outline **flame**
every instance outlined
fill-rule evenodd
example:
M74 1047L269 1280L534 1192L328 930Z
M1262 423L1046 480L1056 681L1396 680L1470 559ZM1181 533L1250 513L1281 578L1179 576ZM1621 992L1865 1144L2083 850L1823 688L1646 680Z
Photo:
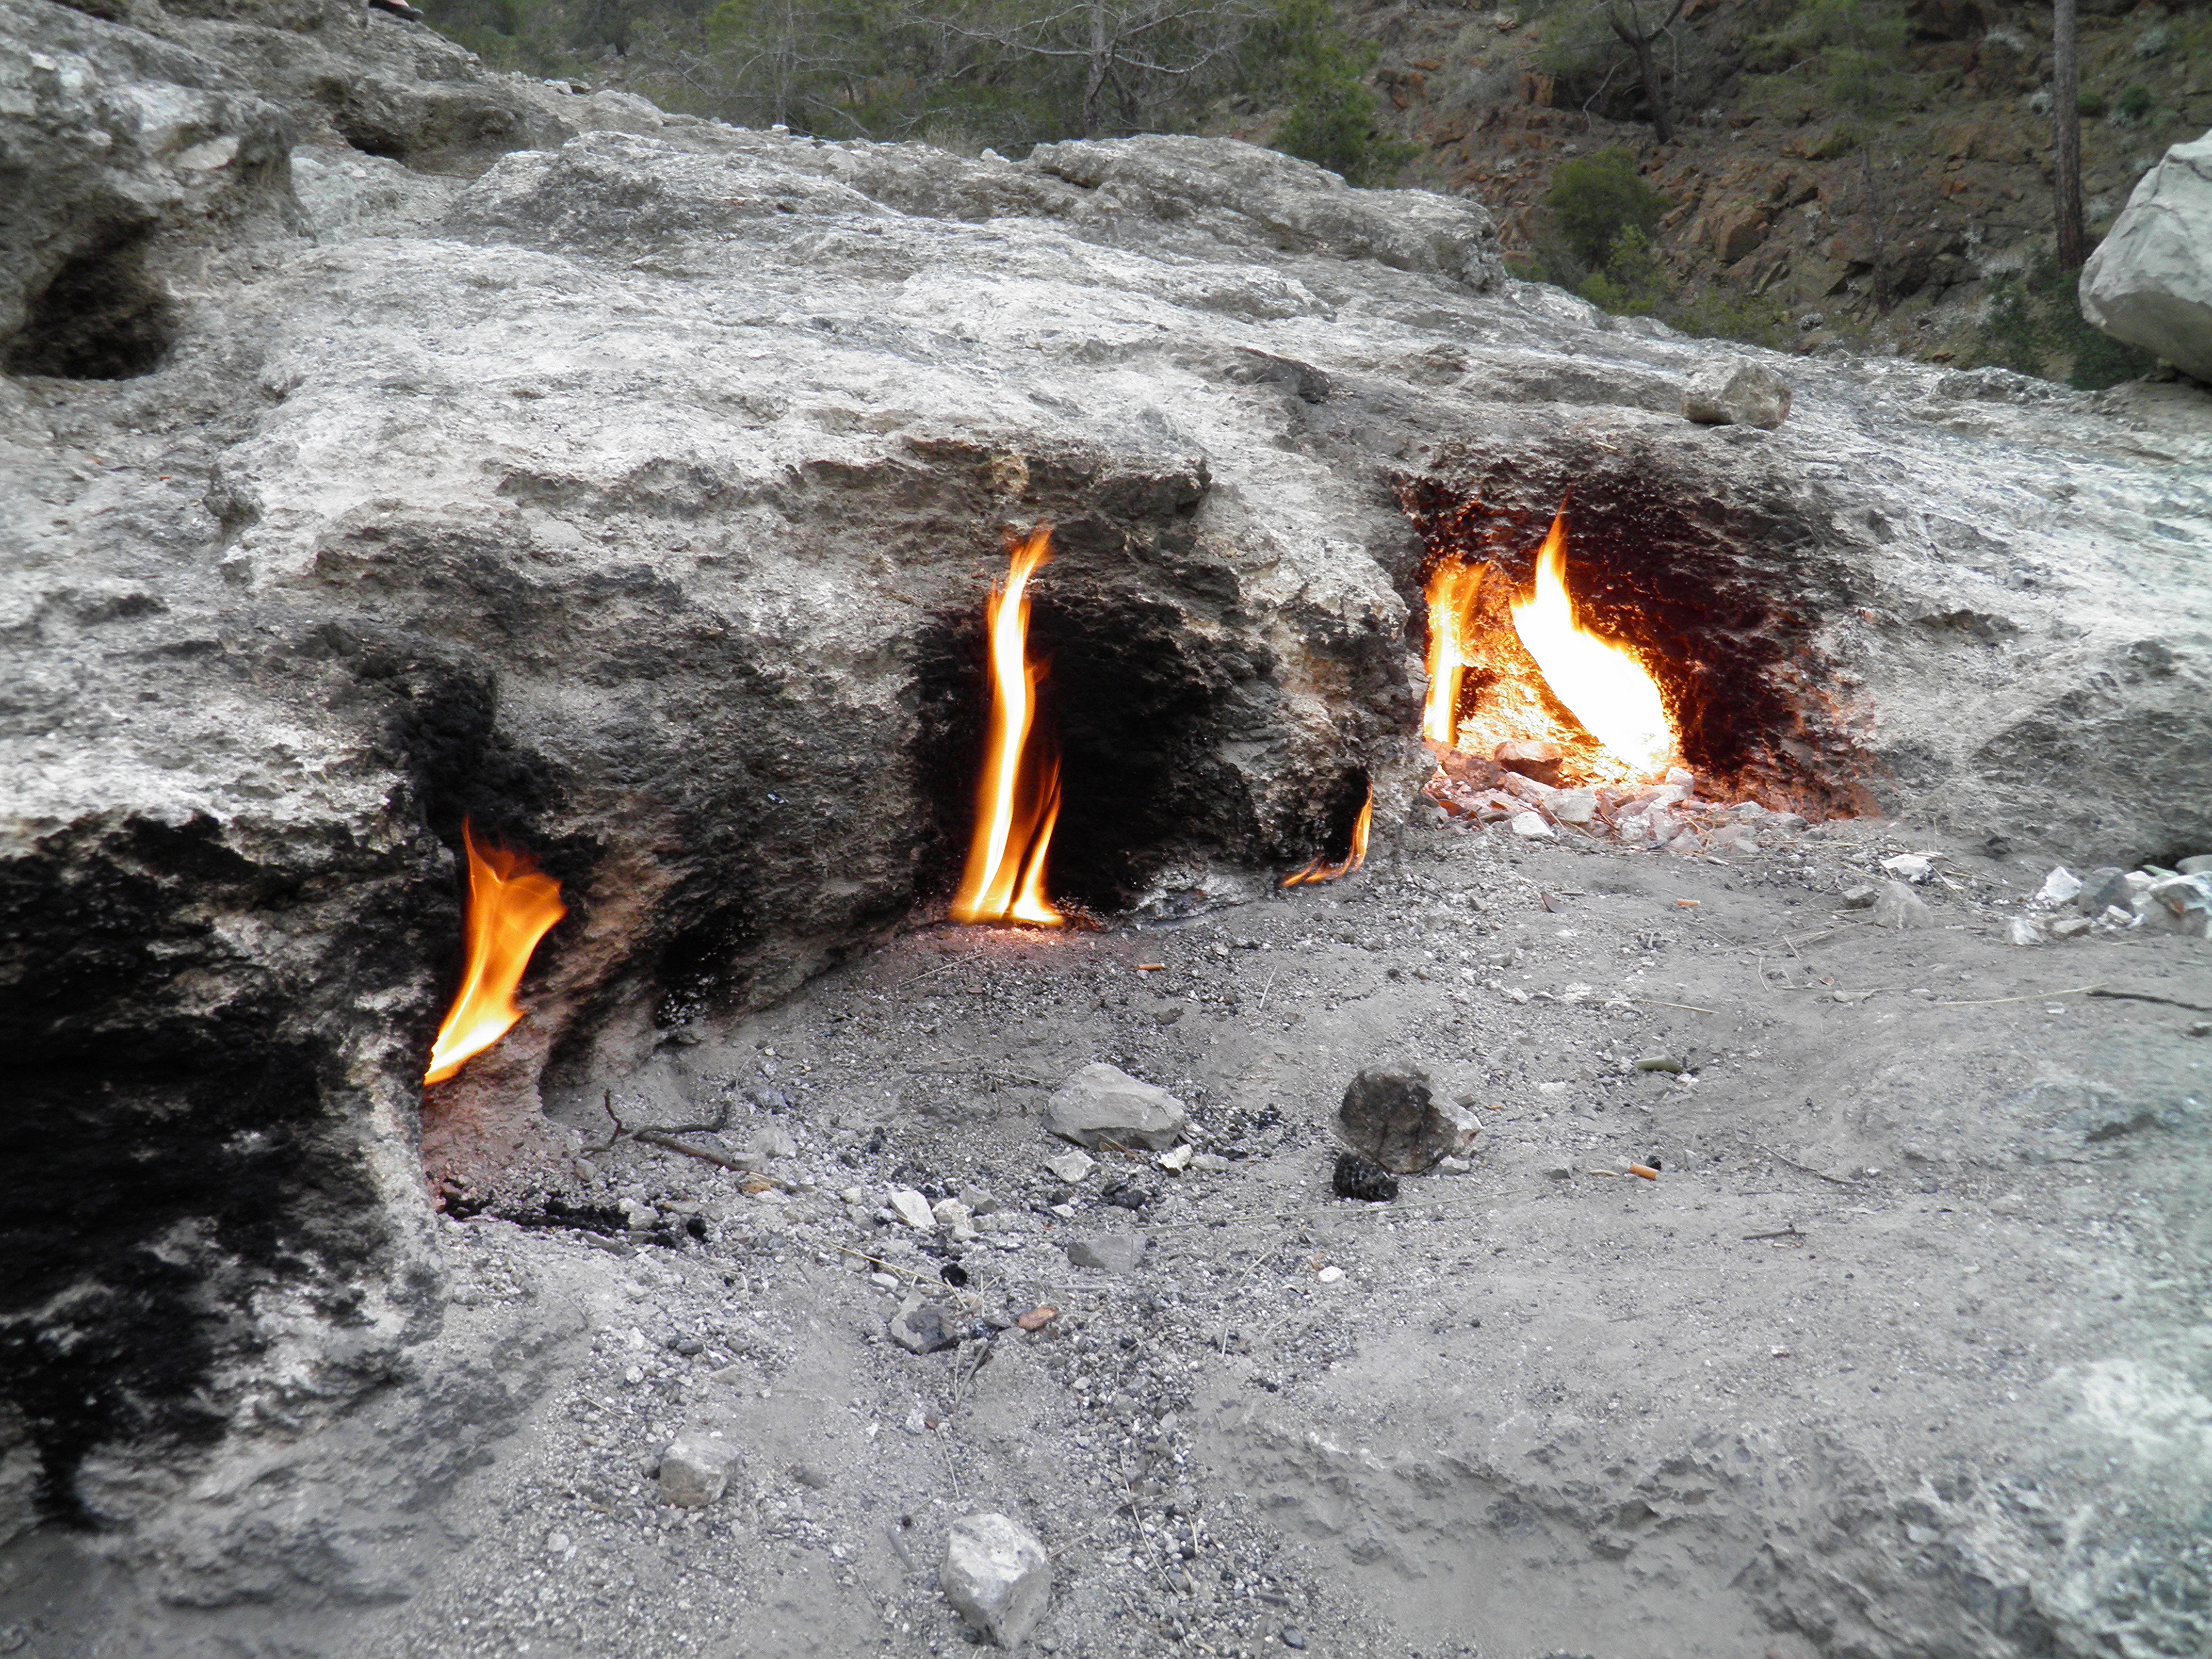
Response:
M460 991L437 1035L424 1084L436 1084L453 1076L468 1059L495 1043L524 1016L513 994L538 941L566 913L556 881L541 872L529 855L477 842L465 819L464 839L469 870L469 898L465 927L466 972Z
M1583 629L1564 581L1565 532L1563 513L1554 520L1540 550L1532 599L1510 608L1515 629L1552 690L1586 730L1618 758L1649 773L1662 771L1674 755L1674 739L1656 684L1632 654Z
M1372 815L1372 789L1370 785L1353 826L1349 853L1345 860L1332 864L1318 857L1302 868L1283 878L1282 887L1324 883L1336 880L1352 874L1363 866L1368 848Z
M1042 669L1026 658L1030 576L1050 558L1050 525L1040 523L1011 554L1007 580L992 592L986 606L992 682L985 763L979 787L977 823L951 915L962 923L1016 922L1041 927L1060 927L1066 920L1044 896L1047 855L1060 803L1057 762L1047 752L1028 755Z
M1452 559L1439 566L1431 577L1425 592L1428 609L1427 671L1429 684L1423 724L1424 738L1456 747L1457 710L1464 672L1469 663L1468 627L1482 584L1485 567Z

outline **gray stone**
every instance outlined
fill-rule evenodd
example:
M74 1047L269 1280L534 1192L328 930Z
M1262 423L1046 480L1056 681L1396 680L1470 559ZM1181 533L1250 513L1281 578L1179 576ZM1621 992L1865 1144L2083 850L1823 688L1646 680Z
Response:
M1336 1126L1346 1143L1362 1157L1388 1170L1405 1175L1425 1172L1443 1158L1464 1156L1480 1133L1478 1118L1464 1106L1436 1099L1428 1075L1416 1068L1364 1068L1347 1087L1336 1113Z
M2006 935L2008 944L2016 946L2035 946L2043 943L2043 935L2034 920L2029 917L2016 915L2007 919Z
M1857 884L1845 890L1840 896L1841 908L1846 909L1866 909L1873 907L1880 895L1880 889L1870 884Z
M2212 874L2212 854L2200 854L2184 858L2179 861L2176 866L2178 873L2187 875L2195 874Z
M1000 1513L981 1513L956 1520L950 1528L939 1583L951 1606L974 1628L1003 1648L1015 1649L1028 1637L1045 1612L1051 1589L1050 1559L1040 1540L1031 1532Z
M888 1205L899 1219L917 1231L930 1232L934 1231L937 1224L933 1206L923 1194L910 1188L895 1188L888 1194Z
M2126 206L2080 273L2079 293L2083 315L2112 337L2156 355L2197 380L2212 382L2212 132L2192 142L2173 146L2135 185Z
M2081 890L2081 880L2065 866L2057 866L2047 874L2036 896L2038 902L2052 905L2069 903L2078 896Z
M958 1310L945 1299L928 1297L918 1290L911 1290L887 1322L887 1331L892 1340L908 1352L921 1354L943 1351L958 1345L962 1322Z
M1936 925L1933 913L1925 902L1902 883L1882 883L1871 908L1871 919L1876 926L1901 930L1926 928Z
M1046 1126L1052 1133L1090 1148L1103 1145L1162 1150L1176 1143L1188 1120L1183 1103L1164 1091L1133 1078L1112 1065L1097 1063L1080 1068L1052 1095L1047 1106Z
M1058 1179L1070 1186L1084 1181L1097 1166L1096 1160L1082 1151L1069 1151L1045 1161L1043 1167Z
M2094 917L2100 915L2105 909L2116 905L2124 908L2130 896L2126 871L2109 866L2094 869L2083 878L2080 890L2072 902L2081 914Z
M730 1469L738 1461L738 1449L720 1437L688 1432L677 1437L662 1454L657 1477L661 1502L674 1507L696 1508L710 1504L724 1495Z
M1680 409L1684 418L1702 424L1739 424L1769 429L1778 428L1789 416L1792 399L1791 386L1778 372L1763 363L1747 360L1723 360L1698 368L1684 385Z
M795 1158L799 1150L796 1139L790 1130L780 1125L769 1124L759 1127L753 1136L750 1150L763 1160Z
M2051 923L2049 932L2052 938L2061 939L2077 938L2088 933L2096 925L2092 918L2077 915L2063 918Z
M1119 1273L1133 1273L1140 1264L1148 1249L1148 1240L1141 1235L1127 1232L1106 1232L1069 1239L1064 1247L1069 1261L1073 1266Z

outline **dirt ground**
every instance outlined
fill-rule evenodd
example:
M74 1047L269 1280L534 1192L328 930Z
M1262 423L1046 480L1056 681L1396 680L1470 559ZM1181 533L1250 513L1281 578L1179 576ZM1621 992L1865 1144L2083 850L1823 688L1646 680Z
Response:
M556 1328L541 1405L437 1515L445 1547L421 1593L353 1626L362 1656L938 1655L973 1643L933 1580L951 1520L996 1509L1029 1525L1054 1555L1052 1606L1030 1646L1056 1654L1770 1656L2192 1651L2203 1635L2212 1480L2212 1283L2206 1071L2212 958L2203 943L2118 933L2022 949L2005 939L2045 865L1962 856L1880 823L1831 823L1723 858L1544 844L1431 821L1425 808L1351 881L1234 902L1174 924L1056 933L923 928L727 1030L694 1029L613 1096L624 1122L684 1123L735 1106L719 1149L788 1134L772 1186L629 1139L596 1157L595 1202L632 1205L629 1239L480 1219L445 1223L466 1329ZM1328 1115L1356 1069L1384 1060L1420 1064L1486 1121L1472 1169L1407 1180L1395 1204L1334 1199ZM1099 1060L1174 1091L1226 1170L1174 1173L1125 1154L1070 1188L1042 1166L1066 1150L1039 1121L1049 1090ZM659 1455L682 1429L720 1430L743 1455L723 1498L696 1510L657 1502ZM1893 933L1839 904L1887 854L1932 853L1931 928ZM902 1291L958 1262L959 1347L916 1357L884 1337ZM877 1218L890 1187L989 1210L965 1246ZM1116 1230L1149 1241L1132 1273L1072 1267L1066 1241ZM597 1099L558 1108L590 1142L609 1137ZM1060 1312L1035 1334L1002 1326L1041 1304Z

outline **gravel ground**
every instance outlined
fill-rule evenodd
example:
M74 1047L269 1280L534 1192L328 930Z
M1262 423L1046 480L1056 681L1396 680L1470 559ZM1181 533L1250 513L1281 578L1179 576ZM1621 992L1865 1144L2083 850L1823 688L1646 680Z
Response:
M1349 882L1206 907L1253 887L1170 896L1188 920L1052 934L925 927L730 1029L690 1028L608 1101L627 1127L732 1118L696 1147L771 1154L752 1175L623 1138L579 1166L616 1236L484 1218L445 1224L470 1340L525 1325L574 1328L534 1414L441 1509L451 1547L419 1595L358 1626L362 1655L937 1654L972 1642L933 1580L951 1520L994 1509L1022 1521L1054 1553L1053 1604L1030 1646L1050 1654L1598 1655L2191 1653L2203 1638L2212 1433L2205 1016L2212 981L2203 944L2110 930L2030 949L2005 942L2044 867L1966 856L1875 822L1838 823L1696 858L1518 837L1423 819ZM1486 1121L1471 1169L1407 1180L1395 1204L1335 1200L1328 1111L1362 1065L1419 1063ZM1039 1121L1050 1089L1099 1060L1175 1092L1213 1170L1112 1152L1073 1184L1042 1166L1067 1150ZM738 1459L722 1498L690 1510L659 1502L659 1457L681 1431L722 1434ZM1930 927L1880 928L1840 899L1900 851L1929 854ZM952 1302L958 1346L915 1356L886 1339L886 1321L915 1284ZM885 1219L899 1186L977 1212L972 1241ZM1125 1274L1071 1267L1067 1242L1115 1231L1149 1242ZM613 1133L596 1094L556 1109L592 1145Z

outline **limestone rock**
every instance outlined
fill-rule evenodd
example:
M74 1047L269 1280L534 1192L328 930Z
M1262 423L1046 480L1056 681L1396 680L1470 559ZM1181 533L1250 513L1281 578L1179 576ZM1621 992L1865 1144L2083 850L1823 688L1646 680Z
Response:
M1184 1127L1188 1115L1182 1103L1165 1091L1133 1078L1112 1065L1098 1063L1079 1069L1048 1100L1045 1125L1052 1133L1093 1149L1103 1144L1160 1150L1173 1145Z
M2174 147L2136 184L2127 204L2081 270L2078 290L2083 313L2092 324L2115 338L2154 354L2198 380L2212 384L2212 132Z
M1362 1070L1348 1085L1336 1115L1337 1127L1357 1153L1385 1170L1406 1175L1425 1172L1443 1158L1464 1154L1481 1131L1473 1112L1435 1097L1428 1075L1413 1068L1370 1068Z
M1739 424L1769 429L1779 428L1790 413L1792 386L1779 373L1762 363L1741 359L1723 361L1699 368L1684 385L1680 411L1686 419L1702 424Z
M1000 1513L981 1513L960 1518L951 1526L939 1580L948 1601L969 1624L1001 1648L1015 1649L1028 1637L1045 1611L1051 1588L1050 1559L1042 1543L1027 1529Z
M702 1508L717 1501L726 1491L729 1471L739 1458L736 1448L722 1437L688 1432L674 1440L662 1454L657 1479L662 1503L674 1507Z

